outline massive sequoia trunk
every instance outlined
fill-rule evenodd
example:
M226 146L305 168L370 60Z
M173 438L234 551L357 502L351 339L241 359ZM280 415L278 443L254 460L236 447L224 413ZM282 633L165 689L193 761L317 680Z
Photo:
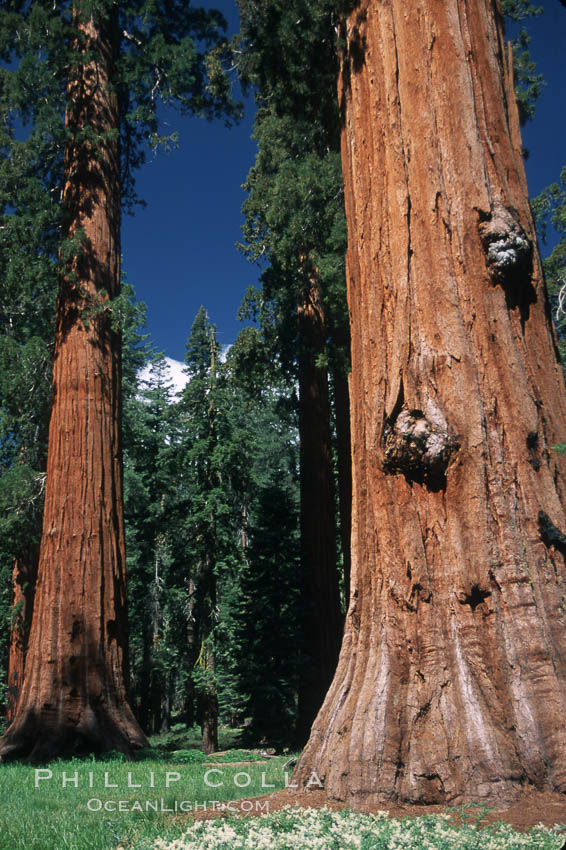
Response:
M526 785L566 792L566 606L564 462L552 449L566 430L566 401L528 202L510 59L506 57L497 0L424 0L409 11L405 0L362 0L346 21L339 92L343 109L343 157L349 237L348 282L352 327L352 402L353 476L352 587L344 640L336 676L294 775L304 785L314 769L331 797L355 803L399 799L426 802L512 799Z
M304 661L300 677L297 728L297 739L301 744L306 741L313 721L323 701L336 669L342 629L337 568L335 504L330 425L330 410L327 369L316 363L317 356L323 353L325 341L324 313L318 288L313 283L298 308L299 338L299 394L301 567L302 573Z
M0 757L25 757L35 761L69 753L116 749L127 753L146 742L126 699L127 631L120 425L120 338L112 326L109 305L120 291L120 169L117 97L111 86L115 44L114 23L81 15L79 3L73 14L78 33L73 48L79 60L71 69L67 92L67 125L72 136L66 153L64 199L67 216L66 245L75 259L67 262L62 255L53 372L53 404L50 425L44 518L34 611L22 691L16 716L0 745Z

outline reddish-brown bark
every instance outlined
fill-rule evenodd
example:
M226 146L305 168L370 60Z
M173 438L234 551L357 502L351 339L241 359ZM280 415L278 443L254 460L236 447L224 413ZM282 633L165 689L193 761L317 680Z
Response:
M325 346L325 324L323 307L317 286L313 283L298 308L298 326L300 343L299 362L300 500L301 560L303 579L303 637L305 644L305 657L299 689L297 739L301 744L306 741L312 723L328 689L336 668L342 630L337 566L335 505L330 424L330 411L327 370L315 362Z
M505 52L496 0L423 0L410 10L404 0L362 0L347 19L339 90L343 111L343 159L349 241L347 281L352 325L351 415L353 452L352 588L344 639L336 676L293 777L305 786L315 770L330 796L354 804L398 799L419 802L513 799L528 783L540 789L566 791L566 607L564 461L551 448L565 437L566 399L528 203L510 61Z
M0 758L25 757L35 761L67 753L114 749L128 753L147 742L128 705L126 694L127 638L124 529L123 525L120 420L120 338L113 328L108 308L120 285L119 107L111 83L115 44L114 23L82 16L78 3L73 14L78 33L74 47L78 61L69 74L66 123L73 136L66 153L64 203L67 214L66 239L82 241L82 249L72 262L61 261L53 376L53 404L50 424L44 518L34 612L26 662L24 683L17 713L0 744ZM80 137L85 128L96 135L93 142Z

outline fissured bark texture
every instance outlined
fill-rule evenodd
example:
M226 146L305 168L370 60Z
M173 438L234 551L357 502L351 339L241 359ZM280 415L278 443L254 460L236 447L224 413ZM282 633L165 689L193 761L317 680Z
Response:
M313 721L322 704L336 669L342 632L337 565L335 499L330 424L330 408L327 369L317 364L317 357L324 352L326 332L324 311L317 283L313 282L298 305L299 357L300 504L302 593L304 656L299 686L298 713L296 736L301 745L306 742Z
M68 252L76 258L68 263L62 255L53 374L53 405L50 423L44 519L34 610L22 692L15 718L0 743L0 758L22 757L37 761L68 753L115 749L128 753L146 742L126 700L125 671L127 660L126 593L120 431L120 338L112 328L108 307L120 285L120 221L118 104L110 85L114 55L114 31L112 21L82 17L79 3L73 12L78 35L73 47L79 62L71 69L67 93L67 125L74 137L67 150L64 202L68 218L65 236L82 244L77 259L77 244ZM95 135L90 142L81 131Z
M343 111L343 156L349 238L348 281L352 328L352 403L353 475L352 585L344 640L336 675L293 778L306 786L314 769L331 797L355 803L396 799L426 802L512 799L525 784L566 792L566 623L564 461L550 448L565 437L566 401L528 202L510 60L505 54L500 18L495 0L420 0L362 0L346 21L339 93Z

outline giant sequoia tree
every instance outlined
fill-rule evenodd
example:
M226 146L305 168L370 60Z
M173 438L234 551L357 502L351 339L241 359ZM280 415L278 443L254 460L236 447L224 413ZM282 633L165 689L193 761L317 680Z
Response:
M116 4L107 0L53 4L41 2L12 5L2 12L3 55L59 79L65 94L66 142L62 199L63 217L53 378L53 403L50 425L44 519L33 619L26 662L24 684L15 717L0 745L0 758L26 756L34 760L68 752L114 748L128 753L146 741L127 703L127 633L120 420L120 339L113 307L120 291L120 212L122 195L132 193L131 168L143 161L143 140L157 137L156 99L175 101L181 108L214 114L224 101L221 75L215 74L221 88L207 89L198 43L217 40L222 21L216 14L164 2ZM23 110L18 117L26 121L30 116Z
M25 68L0 69L0 108L3 118L0 134L0 543L0 595L7 592L6 606L0 604L2 631L10 630L8 669L7 718L13 717L22 684L25 651L32 609L34 583L41 530L50 397L51 354L54 330L57 252L59 242L60 206L57 200L57 187L62 179L64 129L59 115L63 99L58 80L49 74L37 75L37 65L31 60ZM33 133L16 135L10 115L23 109L29 122L33 116ZM0 55L6 57L5 30L0 37Z
M342 143L349 242L347 275L352 326L352 415L354 482L351 597L338 669L294 776L304 784L315 769L331 797L350 801L400 799L424 802L514 798L527 783L541 789L566 790L566 734L561 719L566 708L564 461L551 448L565 436L566 397L528 203L510 58L504 44L498 2L426 1L408 15L403 0L361 0L345 21L339 91L344 117Z

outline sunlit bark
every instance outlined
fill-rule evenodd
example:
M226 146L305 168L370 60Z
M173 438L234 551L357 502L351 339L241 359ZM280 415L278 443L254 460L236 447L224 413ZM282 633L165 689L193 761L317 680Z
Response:
M72 13L77 33L72 49L78 61L71 66L67 88L67 126L72 137L66 152L64 198L66 228L61 259L53 374L53 404L50 424L44 518L34 611L22 692L15 718L0 744L0 757L26 757L34 761L75 752L115 749L128 753L147 742L127 703L127 625L120 426L120 341L108 309L120 286L120 174L118 102L111 82L117 37L113 20L83 16L79 2Z
M349 242L347 278L352 325L351 419L353 446L352 583L345 635L336 676L294 775L304 785L315 769L330 796L353 803L400 799L424 802L512 799L527 785L566 792L566 608L564 462L551 447L565 439L566 400L528 201L511 68L502 37L502 24L496 0L424 0L412 8L403 0L362 0L346 20L339 91L344 119L342 143Z

